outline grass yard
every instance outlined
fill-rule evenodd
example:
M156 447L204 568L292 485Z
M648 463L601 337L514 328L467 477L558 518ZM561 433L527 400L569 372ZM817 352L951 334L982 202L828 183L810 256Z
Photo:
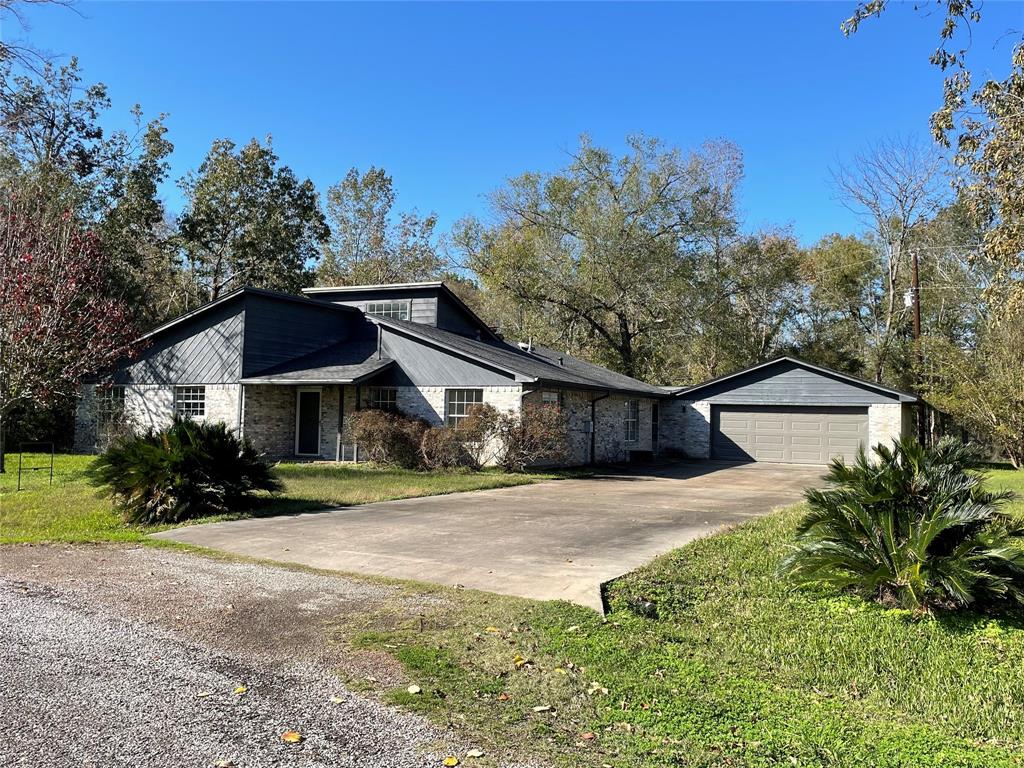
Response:
M23 490L17 492L17 454L7 454L7 473L0 475L0 544L50 541L69 542L120 542L143 541L145 535L174 526L133 526L124 524L108 499L102 497L85 479L84 472L92 460L91 456L60 454L55 457L53 486L49 485L47 471L30 472L23 476ZM245 512L208 517L193 522L204 522L257 515L270 515L395 499L519 485L562 476L558 474L531 473L519 474L490 470L477 473L432 473L376 468L363 465L293 464L284 463L274 467L286 488L275 495L265 494L256 499L252 509ZM49 455L26 455L25 464L48 465Z
M568 766L985 766L1024 766L1024 612L995 618L966 615L922 620L844 595L793 590L773 576L803 508L797 506L677 550L615 582L610 589L611 613L606 620L585 609L561 603L538 603L465 592L429 612L397 622L393 612L367 619L354 644L395 654L423 693L411 694L402 688L385 693L392 700L446 722L463 723L495 749L514 743ZM993 484L1024 491L1024 472L992 471ZM1014 505L1024 515L1024 499Z

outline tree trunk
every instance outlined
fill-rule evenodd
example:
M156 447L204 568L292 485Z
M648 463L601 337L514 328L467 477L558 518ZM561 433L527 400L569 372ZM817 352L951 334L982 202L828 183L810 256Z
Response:
M6 445L5 438L5 432L6 426L3 417L3 409L0 407L0 474L6 473L5 460Z

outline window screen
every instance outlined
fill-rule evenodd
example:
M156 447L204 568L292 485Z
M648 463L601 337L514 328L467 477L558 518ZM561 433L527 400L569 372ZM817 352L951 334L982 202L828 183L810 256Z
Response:
M639 438L639 400L627 400L625 403L625 438L626 442L637 442Z
M97 386L95 391L96 395L96 413L98 423L102 426L110 424L123 413L125 400L125 386Z
M385 301L383 302L368 302L366 312L400 320L409 320L409 301Z
M397 411L397 404L396 400L397 390L393 387L371 387L368 391L368 398L367 403L369 408L392 412Z
M466 417L471 406L483 403L483 389L448 389L446 393L446 423L451 426L457 425L459 421Z
M175 390L175 413L193 418L205 417L205 386L177 386Z

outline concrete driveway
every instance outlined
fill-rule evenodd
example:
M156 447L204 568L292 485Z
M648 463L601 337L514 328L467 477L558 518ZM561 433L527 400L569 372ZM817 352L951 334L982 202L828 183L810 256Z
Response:
M728 525L756 517L800 499L803 490L820 482L824 468L796 465L703 463L680 463L642 474L613 474L584 479L556 481L517 487L387 502L294 515L190 526L155 534L154 538L169 539L237 554L327 569L460 586L537 599L563 599L600 609L600 585L639 566L658 555Z

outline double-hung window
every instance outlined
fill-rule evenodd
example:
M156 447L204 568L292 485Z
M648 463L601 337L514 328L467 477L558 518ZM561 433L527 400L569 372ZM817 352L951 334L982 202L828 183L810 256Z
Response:
M626 442L638 442L639 438L639 401L634 399L625 401L625 438Z
M557 408L560 407L561 403L560 393L557 391L541 391L541 403L545 406L549 406Z
M366 312L390 318L402 320L409 320L410 310L409 301L390 301L368 302L366 306Z
M446 394L446 425L455 426L468 415L472 406L483 403L483 389L447 389Z
M395 387L370 387L368 391L367 405L370 409L374 409L391 412L397 412L397 401L396 399L397 391Z
M100 426L106 426L114 422L124 412L125 396L125 386L97 386L95 392L97 421Z
M174 391L174 409L176 414L192 418L200 418L205 416L205 386L175 386Z

